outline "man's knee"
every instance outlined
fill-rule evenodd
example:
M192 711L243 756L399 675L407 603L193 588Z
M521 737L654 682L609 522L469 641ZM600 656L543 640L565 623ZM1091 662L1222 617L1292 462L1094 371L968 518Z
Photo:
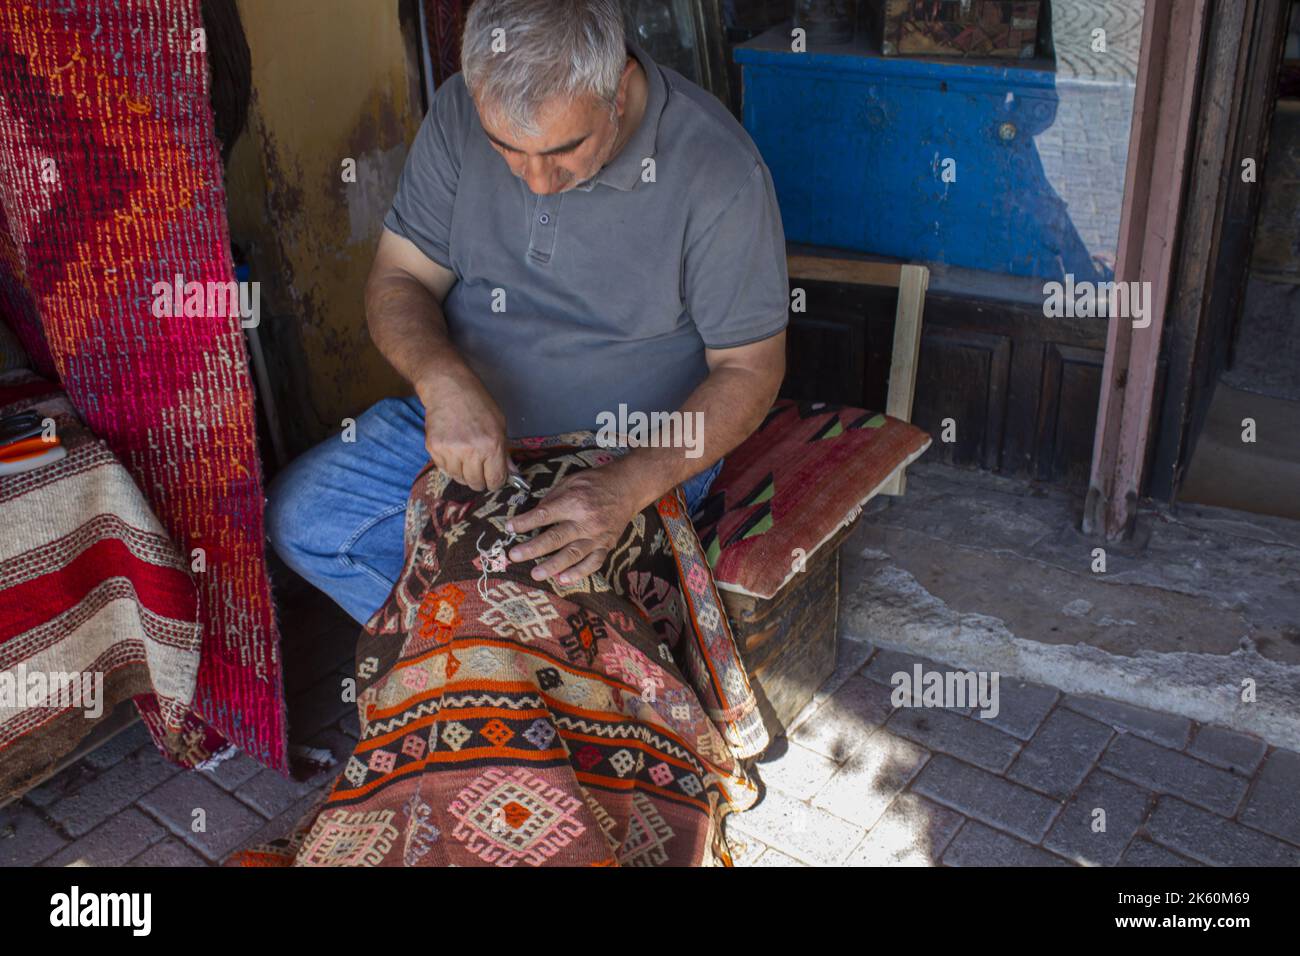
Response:
M299 555L305 550L307 543L306 530L309 526L308 504L316 496L311 493L317 479L309 456L302 456L284 468L269 485L266 494L265 524L266 534L276 553L292 567L297 567Z
M281 559L301 573L305 563L336 557L358 525L365 522L367 503L375 501L376 512L384 508L390 490L395 502L404 502L410 484L404 473L398 481L391 475L392 463L383 457L396 454L404 434L414 431L416 445L422 453L419 417L405 400L396 398L380 399L358 417L353 441L343 441L341 435L334 435L300 456L281 471L268 487L265 525L268 538ZM392 489L374 481L376 462L386 462L377 472L394 483ZM411 480L422 464L416 461L397 470L411 470Z

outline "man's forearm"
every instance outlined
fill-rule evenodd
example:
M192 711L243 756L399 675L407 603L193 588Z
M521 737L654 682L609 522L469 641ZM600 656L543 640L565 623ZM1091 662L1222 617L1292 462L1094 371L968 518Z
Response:
M685 447L637 447L606 467L615 470L634 492L639 510L655 501L674 487L702 471L730 452L754 431L769 411L780 385L780 377L743 367L721 366L711 371L709 375L690 395L680 409L683 416L699 414L700 428L696 439L703 451L696 457L687 457Z
M505 420L498 406L454 346L440 305L456 282L454 274L422 254L413 244L393 233L384 232L366 290L366 319L374 344L397 371L412 385L425 411L425 445L432 462L454 480L478 491L500 488L508 478L511 465L506 446Z
M390 275L371 280L366 292L366 317L372 341L397 372L417 389L430 379L430 371L454 374L469 370L451 342L441 306L435 297L417 280L409 276Z

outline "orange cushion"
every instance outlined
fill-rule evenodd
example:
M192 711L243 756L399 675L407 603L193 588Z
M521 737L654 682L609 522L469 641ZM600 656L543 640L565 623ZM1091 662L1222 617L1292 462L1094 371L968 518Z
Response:
M724 465L694 520L719 589L771 599L801 568L805 562L876 494L899 466L912 462L928 448L931 436L912 425L879 413L827 403L778 401L761 426L725 459Z

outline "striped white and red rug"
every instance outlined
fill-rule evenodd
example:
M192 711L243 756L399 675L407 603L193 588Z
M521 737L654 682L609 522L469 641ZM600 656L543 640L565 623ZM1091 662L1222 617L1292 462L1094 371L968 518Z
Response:
M81 423L61 389L28 371L0 372L0 414L29 410L52 419L68 457L44 468L0 478L0 511L4 516L0 545L0 801L27 788L66 754L119 702L138 697L152 701L144 714L156 741L171 759L191 766L209 757L191 710L199 667L201 634L196 588L186 563L131 477L113 453Z

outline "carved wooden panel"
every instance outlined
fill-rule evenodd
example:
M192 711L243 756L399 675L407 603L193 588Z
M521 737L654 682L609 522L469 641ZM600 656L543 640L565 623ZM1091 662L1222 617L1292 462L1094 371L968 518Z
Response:
M1036 440L1037 454L1036 477L1042 480L1056 480L1073 485L1087 485L1091 459L1105 350L1079 347L1050 342L1043 349L1042 379Z
M1003 424L1006 418L1010 367L1011 343L1007 336L951 329L932 325L923 334L913 413L913 422L934 437L934 442L924 458L959 465L971 465L993 470L999 469L1002 444ZM954 440L945 441L945 429Z

